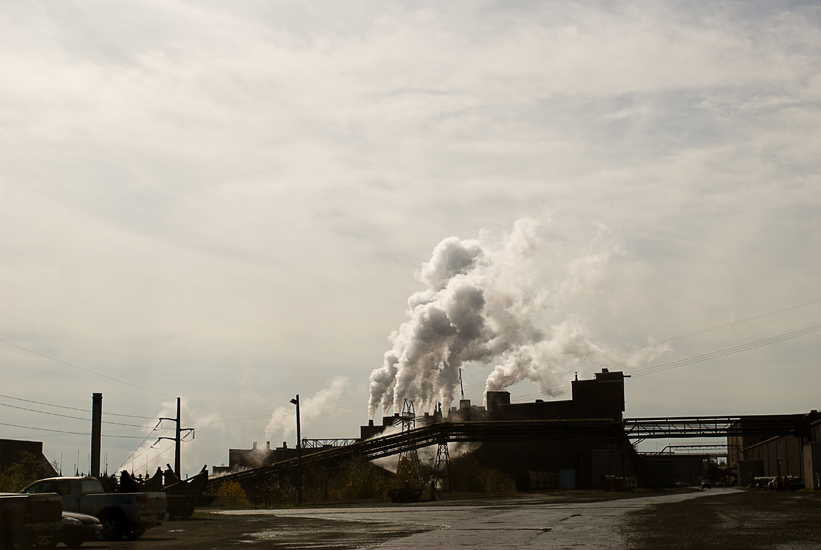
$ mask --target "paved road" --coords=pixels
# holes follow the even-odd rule
[[[519,548],[524,549],[621,549],[625,547],[619,529],[626,513],[653,505],[729,493],[733,489],[714,489],[709,491],[670,494],[637,498],[621,498],[590,502],[571,502],[550,494],[466,503],[445,502],[360,508],[329,508],[240,511],[222,512],[227,515],[275,516],[279,518],[324,520],[349,525],[362,525],[362,532],[368,532],[367,525],[382,529],[387,525],[398,534],[405,534],[370,547],[384,549],[436,548],[445,549],[478,548],[487,550]],[[259,542],[264,533],[248,533],[247,543]]]

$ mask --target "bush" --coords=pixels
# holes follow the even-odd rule
[[[318,465],[306,465],[303,470],[302,489],[304,502],[340,501],[385,498],[392,485],[395,475],[388,471],[360,458],[353,458],[332,469],[328,469]],[[255,489],[250,496],[255,506],[287,506],[297,502],[297,489],[298,479],[295,467],[287,471],[282,471],[271,475],[266,482]]]
[[[353,458],[344,463],[338,472],[331,479],[329,485],[328,498],[335,500],[349,500],[379,498],[385,497],[390,486],[393,476],[383,469],[360,458]]]
[[[45,472],[40,460],[37,456],[26,451],[21,451],[19,457],[18,461],[6,468],[0,469],[0,492],[17,492],[36,480],[41,479],[45,476]]]
[[[231,507],[250,507],[251,504],[245,491],[239,482],[233,481],[227,481],[220,485],[217,493],[219,502],[222,506]]]
[[[453,476],[451,486],[452,490],[459,492],[469,492],[490,493],[511,492],[515,491],[515,481],[509,476],[495,469],[483,467],[470,453],[451,459],[451,472]]]

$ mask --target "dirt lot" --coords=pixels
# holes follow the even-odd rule
[[[726,494],[651,507],[629,513],[621,530],[631,550],[668,549],[692,549],[719,548],[723,550],[796,549],[821,549],[821,494],[802,492],[779,492],[764,490],[746,490]]]

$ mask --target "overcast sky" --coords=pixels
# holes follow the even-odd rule
[[[90,423],[38,411],[88,418],[90,406],[92,392],[102,392],[106,421],[153,426],[158,416],[172,416],[174,397],[184,398],[183,427],[196,427],[196,439],[183,449],[184,473],[228,461],[228,449],[296,440],[278,421],[297,392],[304,399],[304,437],[355,437],[367,418],[369,376],[392,346],[388,336],[407,320],[408,297],[426,287],[415,276],[444,238],[503,240],[522,217],[539,223],[538,272],[549,286],[575,279],[576,260],[606,247],[607,260],[581,291],[540,311],[534,321],[547,329],[573,318],[601,345],[615,351],[703,331],[665,344],[636,369],[677,361],[821,325],[821,135],[821,8],[813,2],[583,2],[220,2],[163,0],[134,2],[4,2],[0,28],[0,438],[43,440],[47,458],[88,471],[89,436],[42,430],[88,433]],[[626,381],[627,416],[804,412],[819,408],[819,331],[796,338]],[[141,444],[172,433],[105,424],[103,447],[112,472]],[[464,369],[466,397],[478,403],[493,362]],[[554,365],[557,384],[593,375],[604,363]],[[534,399],[535,386],[525,381],[510,388],[514,397]],[[149,471],[174,460],[170,450],[147,465]],[[142,470],[151,451],[133,465]]]

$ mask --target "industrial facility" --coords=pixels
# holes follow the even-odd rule
[[[787,477],[811,489],[821,489],[821,416],[816,411],[789,415],[640,418],[625,418],[625,374],[604,369],[589,380],[572,380],[572,399],[512,404],[508,391],[487,391],[486,406],[477,406],[465,399],[445,413],[439,410],[416,417],[411,408],[360,427],[359,439],[301,440],[303,460],[312,463],[337,463],[350,455],[371,459],[411,452],[421,448],[460,442],[480,443],[473,455],[483,466],[496,469],[516,479],[520,488],[534,488],[532,483],[519,484],[520,478],[540,479],[536,488],[617,489],[639,487],[657,488],[697,484],[705,478],[721,483],[747,485],[761,480]],[[230,449],[228,467],[215,467],[213,473],[227,475],[249,486],[275,471],[294,466],[299,449],[284,446],[273,450],[267,442],[265,449]],[[727,444],[674,446],[657,453],[638,453],[637,444],[648,439],[678,440],[692,438],[722,438]]]
[[[805,413],[773,415],[625,418],[625,381],[629,376],[605,368],[589,379],[571,381],[572,399],[513,403],[508,391],[487,391],[485,407],[462,398],[458,407],[416,415],[410,402],[401,411],[359,427],[359,438],[337,439],[300,439],[298,445],[272,448],[268,441],[262,449],[254,442],[251,449],[229,449],[229,465],[213,466],[214,484],[231,478],[250,488],[263,483],[273,474],[294,471],[300,462],[332,468],[355,456],[368,460],[397,455],[416,458],[419,448],[436,448],[435,482],[441,482],[450,460],[448,448],[454,444],[469,443],[472,456],[482,467],[494,469],[516,480],[518,489],[574,488],[619,490],[639,487],[654,488],[698,485],[703,480],[729,485],[765,486],[775,481],[821,491],[821,414],[815,410]],[[46,470],[51,468],[39,442],[0,440],[0,466],[14,462],[23,449],[40,458]],[[642,440],[686,440],[711,438],[716,443],[667,445],[662,451],[651,453],[638,451]],[[102,395],[94,394],[93,450],[99,451],[99,430]],[[175,471],[179,470],[180,409],[173,419],[177,426]],[[93,474],[99,475],[99,457],[92,456]]]

